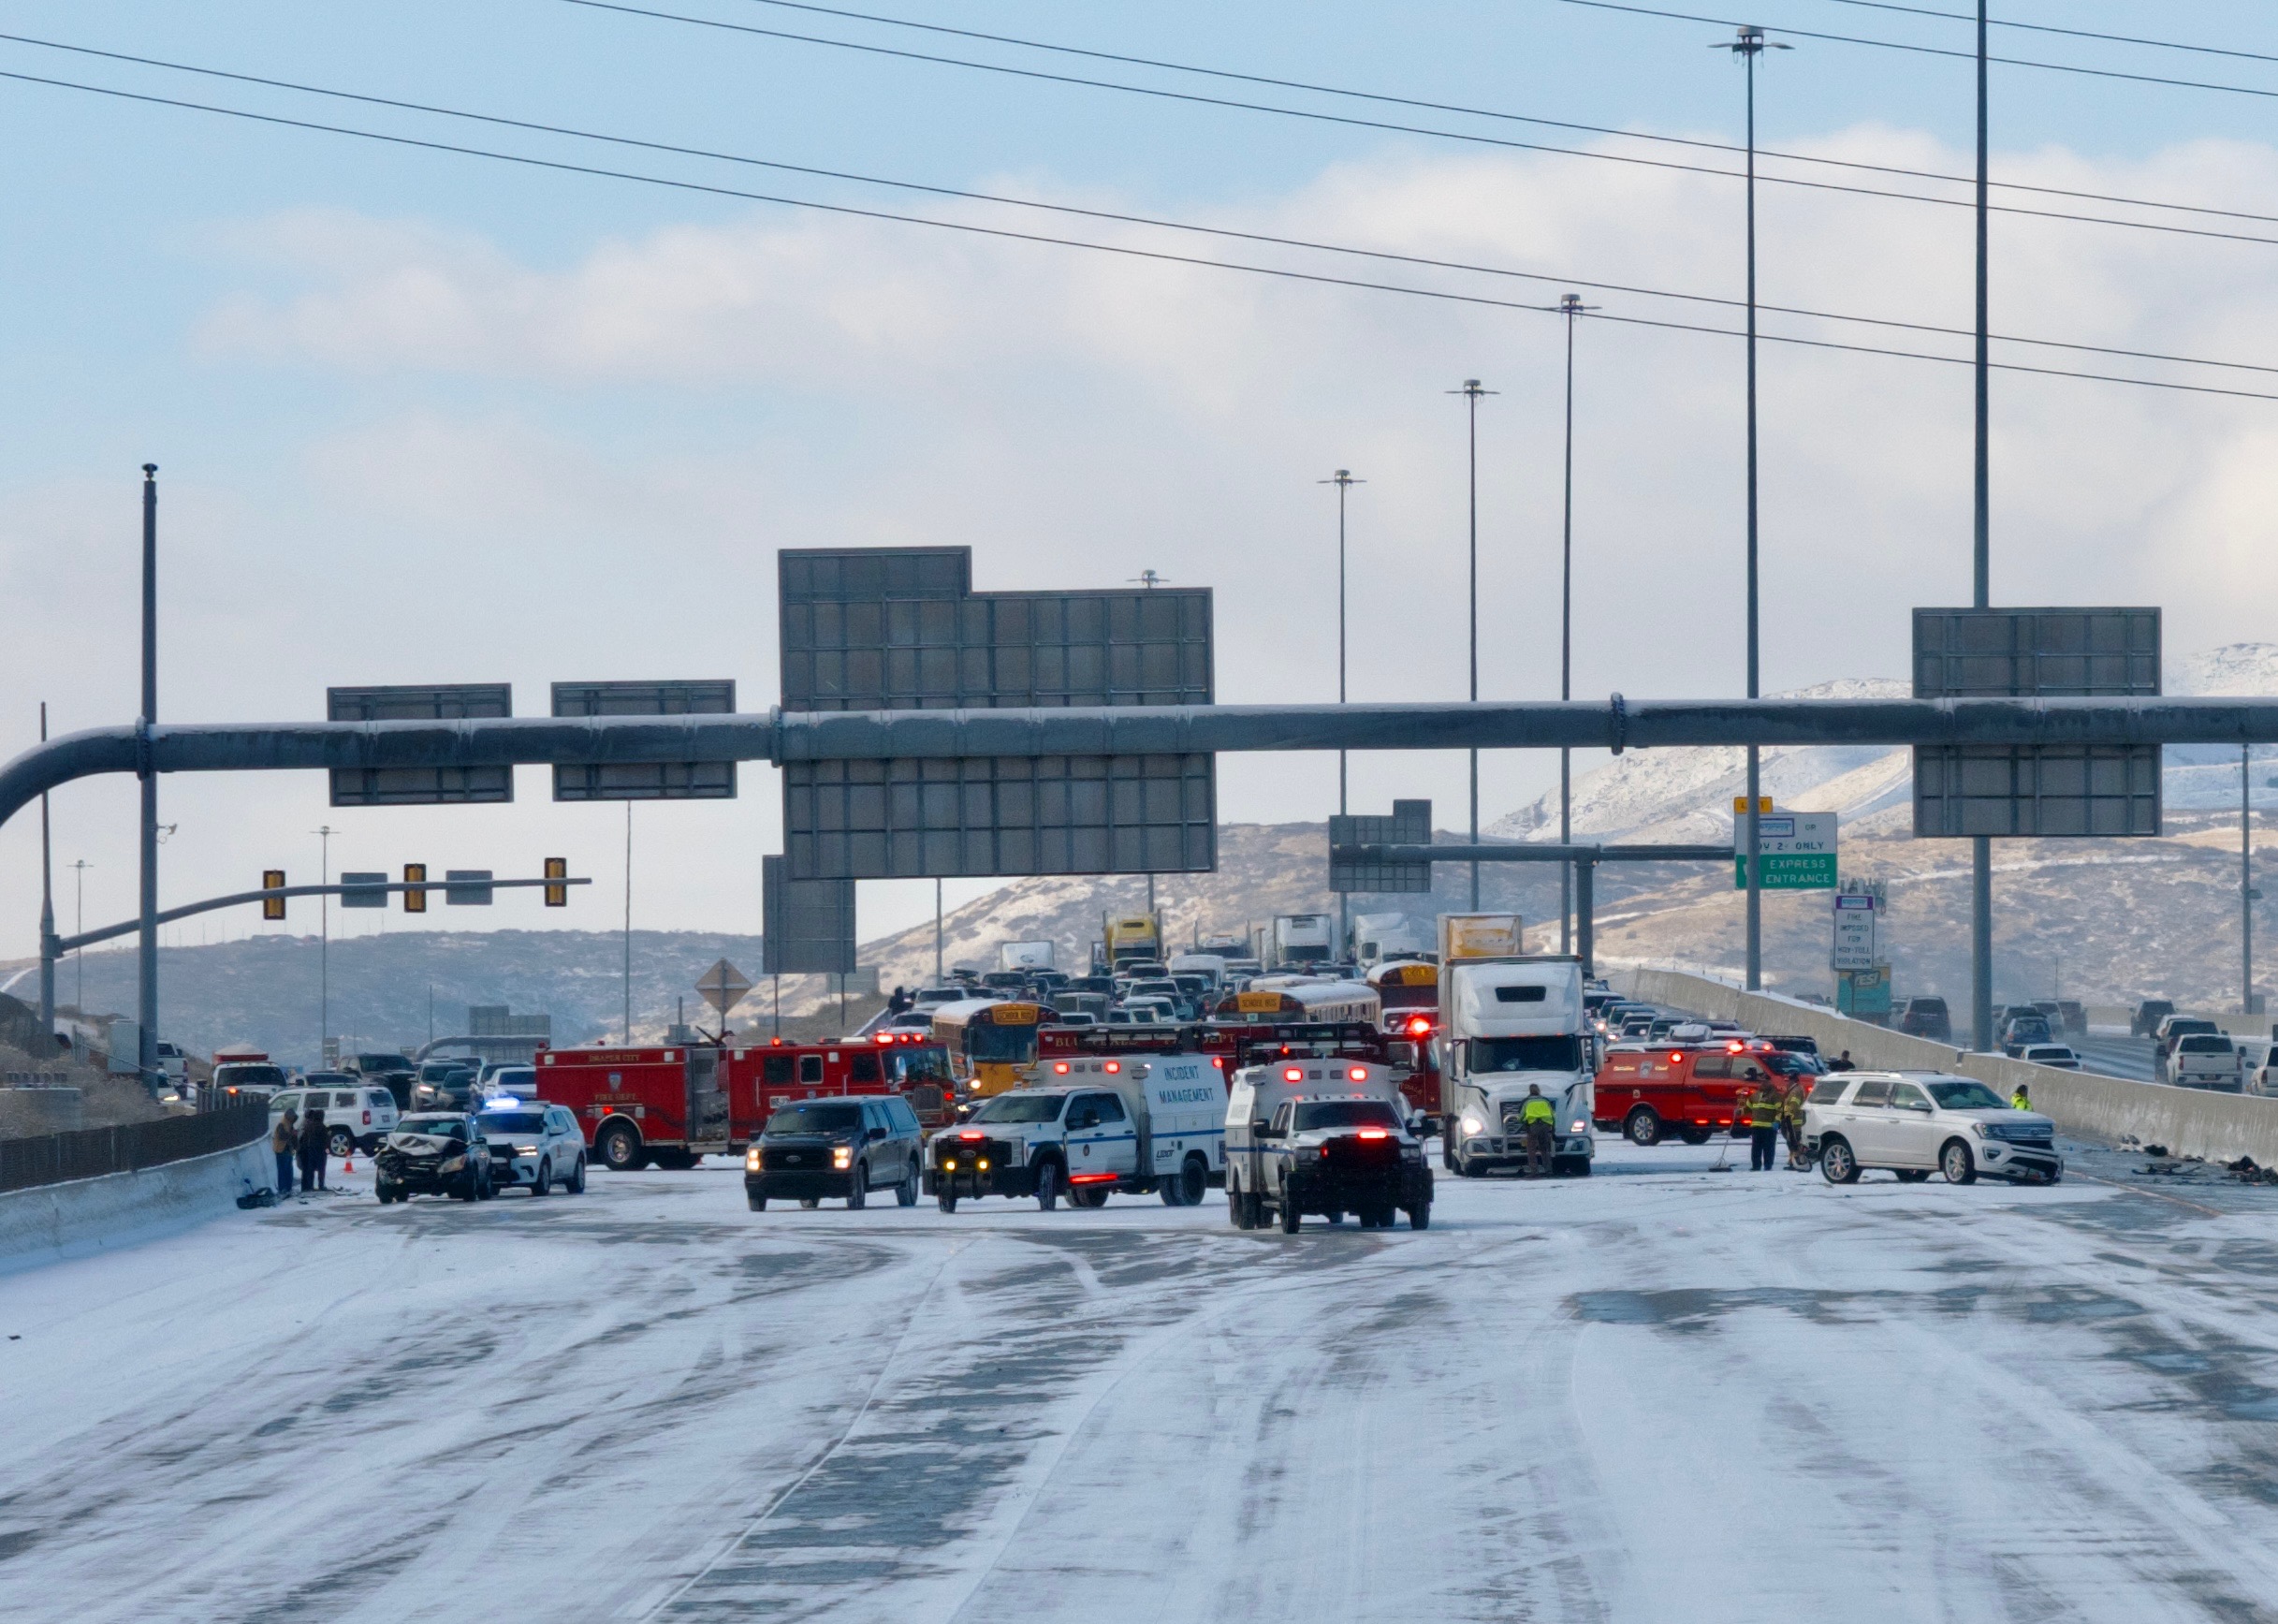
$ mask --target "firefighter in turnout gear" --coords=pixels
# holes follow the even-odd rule
[[[1803,1080],[1799,1076],[1790,1076],[1783,1092],[1781,1102],[1780,1125],[1788,1147],[1789,1170],[1805,1171],[1810,1165],[1803,1149],[1803,1124],[1806,1091]]]
[[[1772,1171],[1774,1166],[1774,1147],[1778,1138],[1783,1108],[1781,1092],[1771,1077],[1758,1070],[1752,1086],[1743,1094],[1740,1103],[1741,1115],[1751,1135],[1751,1171]]]
[[[1526,1157],[1524,1174],[1527,1178],[1548,1176],[1553,1153],[1556,1114],[1555,1105],[1542,1095],[1539,1085],[1530,1085],[1520,1113]]]

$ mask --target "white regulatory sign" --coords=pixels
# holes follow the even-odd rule
[[[1842,893],[1834,897],[1832,968],[1840,971],[1868,970],[1876,965],[1876,918],[1875,899],[1871,895]]]

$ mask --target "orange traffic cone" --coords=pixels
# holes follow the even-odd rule
[[[353,1149],[343,1158],[343,1173],[353,1173]]]

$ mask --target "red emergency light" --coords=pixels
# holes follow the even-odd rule
[[[1055,1061],[1054,1066],[1055,1075],[1067,1075],[1071,1069],[1067,1061]]]
[[[1745,1051],[1745,1045],[1738,1040],[1731,1040],[1728,1042],[1727,1048],[1728,1053],[1737,1054]]]
[[[978,1141],[983,1139],[986,1136],[983,1131],[975,1130],[966,1130],[959,1133],[958,1136],[960,1140],[969,1141]]]
[[[1107,1073],[1114,1074],[1119,1073],[1121,1068],[1119,1061],[1110,1060],[1105,1062],[1102,1069]]]
[[[1381,1128],[1365,1128],[1360,1131],[1358,1137],[1364,1140],[1382,1140],[1388,1137],[1388,1131]]]
[[[896,1040],[893,1033],[882,1031],[875,1035],[875,1042],[880,1045],[890,1045]]]
[[[1355,1066],[1349,1070],[1348,1075],[1351,1080],[1357,1082],[1365,1082],[1368,1075],[1365,1067]]]
[[[1406,1024],[1406,1031],[1411,1036],[1419,1037],[1427,1034],[1431,1031],[1433,1023],[1429,1017],[1422,1016],[1416,1016],[1409,1018]]]
[[[1304,1074],[1302,1068],[1292,1066],[1284,1069],[1283,1075],[1286,1081],[1293,1082],[1302,1080]]]

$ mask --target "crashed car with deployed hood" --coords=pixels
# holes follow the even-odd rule
[[[480,1119],[465,1113],[418,1113],[403,1117],[387,1136],[375,1157],[375,1193],[383,1204],[403,1201],[415,1193],[454,1196],[466,1202],[489,1198],[494,1193],[489,1144]]]

